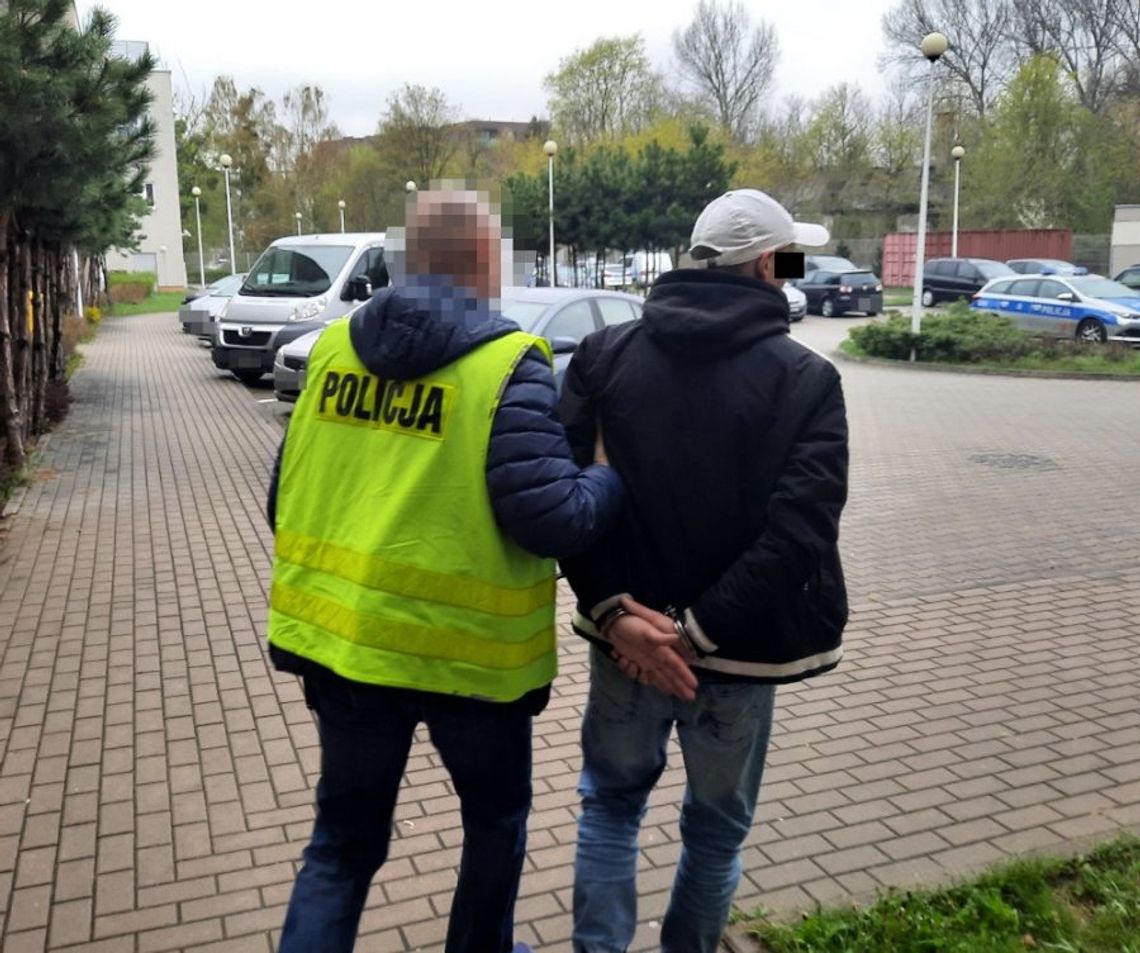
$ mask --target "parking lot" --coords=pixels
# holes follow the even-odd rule
[[[249,388],[219,371],[170,314],[104,321],[74,382],[75,404],[38,459],[39,477],[0,529],[0,943],[5,953],[47,949],[103,953],[271,951],[309,825],[318,758],[315,730],[296,683],[268,667],[263,639],[272,539],[263,516],[265,490],[284,415],[267,383]],[[976,376],[842,363],[851,429],[852,485],[841,538],[853,609],[845,661],[833,674],[780,691],[775,735],[756,823],[747,845],[738,905],[786,912],[869,894],[882,886],[932,883],[1030,850],[1055,849],[1140,825],[1140,726],[1135,672],[1140,646],[1139,430],[1140,388],[1135,383]],[[458,809],[439,761],[422,741],[413,749],[390,859],[373,886],[357,949],[367,953],[441,949],[460,839]],[[536,730],[535,802],[516,936],[542,950],[567,950],[576,808],[577,730],[587,679],[585,645],[568,631],[569,598],[562,593],[561,676]],[[643,835],[641,925],[634,949],[653,950],[679,844],[676,824],[683,780],[675,760],[654,795]],[[795,336],[828,354],[855,319],[809,318],[792,329]]]

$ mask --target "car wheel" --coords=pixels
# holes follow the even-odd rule
[[[921,302],[924,307],[929,307],[934,306],[935,300],[933,293],[930,289],[923,289],[921,297]]]
[[[872,310],[867,312],[867,316],[872,318],[876,317],[879,313],[877,310]]]
[[[1084,318],[1078,325],[1076,332],[1077,339],[1082,341],[1100,343],[1105,342],[1107,338],[1107,333],[1103,324],[1098,320],[1094,318]]]
[[[823,317],[830,318],[834,316],[834,306],[833,302],[830,298],[826,298],[822,301],[820,310]]]
[[[235,370],[231,372],[244,384],[252,386],[260,382],[263,375],[261,371],[241,370]]]

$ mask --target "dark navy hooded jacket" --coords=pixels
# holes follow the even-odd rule
[[[534,348],[519,363],[506,386],[492,425],[485,476],[494,513],[503,532],[525,549],[539,556],[559,558],[584,553],[603,537],[617,519],[624,495],[621,479],[608,467],[590,465],[582,469],[575,463],[557,411],[558,396],[550,363]],[[440,279],[418,279],[414,286],[380,291],[350,319],[350,340],[361,362],[374,374],[388,380],[413,380],[457,360],[483,343],[518,330],[518,326],[480,300],[472,299]],[[304,675],[314,664],[271,646],[271,656],[278,668]],[[287,432],[279,449],[270,484],[267,509],[270,525],[275,526],[277,486]]]

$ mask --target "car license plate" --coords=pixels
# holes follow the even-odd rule
[[[863,311],[865,312],[870,310],[870,299],[865,297],[857,299],[857,306],[856,310]]]

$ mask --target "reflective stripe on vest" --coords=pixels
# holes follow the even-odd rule
[[[503,536],[495,521],[486,485],[486,456],[492,420],[504,387],[519,360],[535,345],[549,358],[547,342],[518,331],[488,342],[456,361],[416,381],[386,381],[366,370],[352,349],[346,320],[327,327],[312,351],[306,385],[294,409],[282,458],[269,627],[270,642],[359,681],[506,701],[551,681],[555,673],[553,561],[536,557]]]

